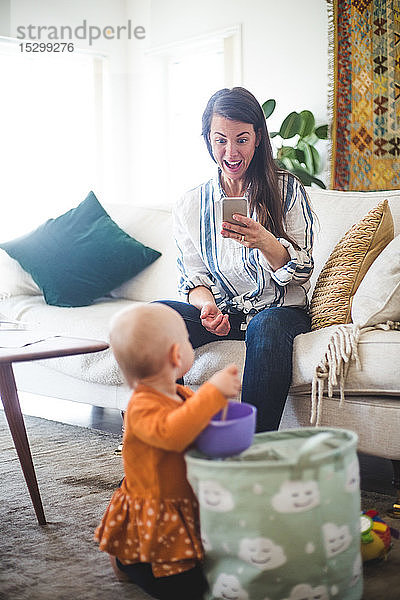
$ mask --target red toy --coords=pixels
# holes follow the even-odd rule
[[[361,514],[361,554],[364,562],[376,559],[386,559],[388,553],[392,545],[391,538],[392,536],[390,527],[378,516],[378,512],[375,510],[369,510]]]

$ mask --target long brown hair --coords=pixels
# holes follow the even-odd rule
[[[281,191],[278,185],[278,171],[273,158],[272,149],[266,124],[266,120],[261,106],[253,94],[243,87],[235,87],[231,89],[225,88],[218,91],[211,96],[202,117],[202,134],[211,157],[216,162],[212,152],[210,137],[211,123],[213,115],[217,114],[230,120],[239,121],[253,125],[255,133],[260,132],[260,143],[255,149],[254,155],[245,175],[246,186],[250,185],[250,192],[249,197],[251,214],[255,208],[259,222],[277,237],[282,237],[291,241],[284,229],[284,210]]]

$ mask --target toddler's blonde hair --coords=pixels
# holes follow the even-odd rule
[[[126,380],[130,386],[136,380],[152,376],[161,370],[168,358],[168,354],[173,344],[181,340],[181,336],[185,333],[186,327],[183,320],[179,314],[168,306],[157,303],[137,305],[119,312],[111,321],[110,336],[110,343],[115,357]]]

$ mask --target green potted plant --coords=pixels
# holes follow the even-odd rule
[[[285,118],[280,127],[279,131],[270,132],[270,137],[274,138],[278,135],[282,140],[282,144],[277,150],[276,163],[281,167],[293,173],[301,180],[304,185],[310,185],[314,183],[322,188],[326,188],[325,184],[315,176],[322,171],[322,163],[320,155],[315,145],[319,140],[326,140],[328,136],[328,125],[321,125],[316,128],[315,118],[312,112],[308,110],[304,110],[300,112],[292,112]],[[266,119],[268,119],[275,109],[276,103],[275,99],[268,99],[262,106]],[[291,142],[289,146],[287,140]]]

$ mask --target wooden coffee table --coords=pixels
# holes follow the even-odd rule
[[[0,348],[0,394],[7,420],[28,488],[39,524],[45,525],[46,521],[37,481],[28,439],[19,400],[12,366],[13,362],[19,362],[97,352],[108,348],[108,344],[102,341],[56,336],[26,346],[15,348]]]

